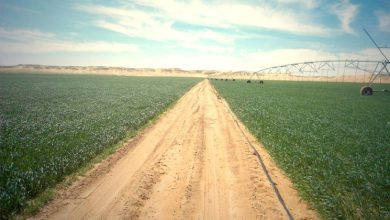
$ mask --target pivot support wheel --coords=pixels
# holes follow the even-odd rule
[[[360,93],[362,96],[369,96],[373,95],[373,89],[369,86],[363,86],[362,88],[361,86]]]

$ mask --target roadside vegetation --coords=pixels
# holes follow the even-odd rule
[[[324,219],[390,219],[390,93],[376,93],[370,97],[363,97],[359,95],[360,84],[344,83],[299,82],[267,81],[263,84],[240,81],[211,81],[219,93],[229,104],[234,112],[240,119],[265,147],[274,159],[292,180],[295,186],[303,197],[319,212]],[[379,85],[375,88],[389,88],[390,85]]]
[[[26,74],[0,74],[0,209],[1,219],[10,217],[26,206],[27,201],[63,180],[67,176],[80,168],[107,148],[116,144],[122,140],[133,136],[139,129],[161,113],[177,100],[192,86],[201,80],[194,78],[97,76]]]

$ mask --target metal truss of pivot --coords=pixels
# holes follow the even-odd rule
[[[390,73],[388,69],[387,68],[388,63],[389,65],[389,60],[385,55],[382,50],[382,48],[389,48],[387,47],[380,47],[374,40],[367,30],[363,28],[364,31],[372,42],[373,43],[384,58],[385,60],[381,62],[381,66],[375,68],[375,70],[372,74],[369,80],[368,85],[361,87],[360,92],[360,94],[364,96],[368,96],[373,95],[374,89],[373,91],[372,85],[373,83],[379,75],[380,74],[384,71],[386,71],[387,74],[390,78]],[[388,90],[382,90],[380,91],[387,92],[388,92]],[[379,68],[379,71],[376,72],[377,68]]]
[[[341,77],[348,76],[354,76],[358,78],[351,81],[354,82],[358,82],[360,78],[357,75],[358,71],[360,75],[367,74],[367,75],[371,74],[369,81],[370,85],[374,81],[377,76],[381,75],[386,68],[387,63],[383,61],[353,60],[326,60],[322,61],[311,61],[299,63],[295,63],[284,65],[265,68],[255,72],[240,71],[234,72],[221,72],[208,76],[212,79],[227,80],[231,79],[262,80],[269,78],[274,79],[302,80],[323,81],[337,81],[337,76],[341,82]],[[364,76],[363,81],[367,80]],[[270,77],[273,75],[278,77]]]
[[[387,75],[390,79],[390,72],[388,68],[389,61],[381,49],[390,47],[379,47],[368,32],[364,29],[363,29],[367,35],[377,48],[384,58],[385,60],[381,61],[365,60],[334,60],[312,61],[289,64],[265,68],[255,72],[240,71],[234,72],[223,72],[210,75],[209,78],[217,80],[244,79],[249,83],[253,80],[257,80],[262,84],[264,79],[279,80],[310,81],[323,81],[346,82],[359,82],[367,84],[361,87],[360,94],[363,95],[373,95],[374,92],[386,92],[389,90],[378,90],[374,91],[372,87],[374,83],[378,78],[382,81],[382,76]]]
[[[257,77],[258,80],[260,77],[272,74],[286,74],[290,76],[307,76],[311,73],[314,76],[325,76],[331,72],[335,75],[342,75],[336,72],[341,68],[346,69],[351,69],[353,72],[357,70],[368,73],[374,73],[374,71],[376,75],[382,73],[377,71],[378,67],[382,64],[383,66],[383,61],[354,60],[325,60],[323,61],[311,61],[298,63],[294,63],[285,65],[269,67],[269,68],[262,69],[253,73],[250,78]],[[375,69],[367,67],[369,66],[375,66]],[[345,70],[342,71],[345,72]]]

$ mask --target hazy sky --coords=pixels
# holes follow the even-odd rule
[[[329,59],[364,59],[377,60],[382,58],[362,30],[364,26],[380,45],[390,46],[390,0],[283,0],[267,1],[259,0],[235,1],[227,0],[223,1],[215,0],[206,1],[136,0],[131,1],[121,0],[104,1],[46,0],[0,0],[0,65],[29,64],[70,65],[101,65],[135,67],[174,67],[186,69],[255,70],[270,66],[294,62]]]

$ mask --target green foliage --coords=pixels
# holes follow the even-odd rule
[[[50,75],[36,74],[0,74],[0,218],[6,218],[16,213],[25,206],[27,201],[48,188],[63,180],[64,176],[71,174],[109,146],[114,145],[123,139],[132,135],[140,128],[163,111],[180,97],[200,79],[191,78],[163,78],[103,76]]]
[[[390,219],[390,95],[386,93],[376,93],[371,97],[363,97],[359,95],[360,85],[344,83],[292,82],[266,81],[264,86],[254,82],[249,84],[241,81],[211,81],[221,96],[226,99],[235,113],[255,136],[262,142],[271,155],[292,180],[304,198],[310,202],[324,218],[349,219]],[[374,88],[388,88],[390,85],[379,85]]]

